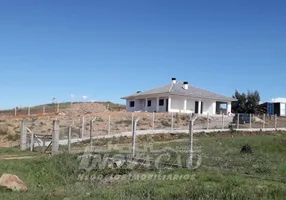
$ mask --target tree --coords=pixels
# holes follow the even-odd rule
[[[233,98],[237,98],[237,102],[232,102],[232,112],[235,113],[255,113],[259,104],[260,100],[260,95],[258,91],[256,89],[254,92],[248,91],[247,94],[243,93],[240,93],[236,90],[233,96]]]

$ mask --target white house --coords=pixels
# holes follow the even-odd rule
[[[219,114],[222,112],[227,113],[231,113],[231,102],[237,100],[233,98],[228,97],[212,92],[189,85],[188,82],[177,82],[176,78],[172,78],[171,83],[166,85],[145,91],[138,91],[137,93],[121,98],[126,100],[126,110],[129,112],[141,111],[144,112],[169,112],[190,113],[207,114],[212,115]],[[226,108],[222,108],[223,105]]]

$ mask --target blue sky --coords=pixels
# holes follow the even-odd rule
[[[71,101],[71,94],[75,95],[75,100],[81,100],[81,96],[88,96],[87,100],[108,100],[116,102],[123,102],[120,97],[128,95],[139,90],[143,90],[169,83],[172,77],[188,82],[193,85],[229,96],[233,94],[235,89],[242,92],[249,90],[259,90],[263,101],[268,101],[275,97],[285,97],[286,63],[286,1],[231,0],[202,1],[178,0],[169,1],[163,0],[108,0],[104,1],[90,0],[81,1],[77,0],[70,1],[66,0],[0,0],[0,66],[1,72],[0,87],[1,91],[0,108],[50,103],[54,96],[59,101]]]

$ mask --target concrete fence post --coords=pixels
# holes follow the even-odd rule
[[[207,130],[209,130],[209,122],[210,118],[209,117],[209,113],[207,113]]]
[[[137,123],[139,120],[139,118],[135,119],[137,120],[133,120],[133,124],[132,128],[133,126],[132,133],[132,153],[133,157],[135,157],[136,151],[136,131]]]
[[[71,151],[71,136],[72,126],[68,126],[68,152],[70,155]]]
[[[81,131],[80,138],[83,138],[84,137],[85,127],[85,118],[83,115],[81,122],[82,122],[81,127]]]
[[[174,113],[172,111],[171,116],[171,131],[173,131],[174,125]]]
[[[189,145],[187,146],[189,146],[189,150],[188,155],[189,153],[188,157],[189,155],[188,162],[188,166],[190,169],[193,165],[193,128],[194,122],[197,118],[197,114],[192,113],[191,115],[190,113],[189,129],[189,142],[188,140]]]
[[[59,103],[57,105],[57,112],[58,114],[60,110]]]
[[[132,111],[131,122],[131,132],[133,132],[134,118],[134,113]]]
[[[253,115],[249,114],[249,128],[252,129],[252,116]]]
[[[111,133],[111,116],[109,114],[108,123],[108,135],[112,134]]]
[[[14,114],[14,116],[17,116],[17,107],[15,107]]]
[[[92,147],[92,143],[93,129],[93,120],[91,120],[90,123],[90,147]]]
[[[45,113],[45,104],[43,107],[43,116]]]
[[[53,122],[53,126],[52,141],[52,156],[57,155],[59,151],[59,122],[58,120],[54,120]]]
[[[224,128],[224,115],[222,111],[222,131]]]
[[[21,125],[21,150],[23,151],[27,149],[27,133],[26,124],[25,120],[22,120]]]
[[[34,149],[34,134],[32,131],[30,134],[30,151],[33,151]]]
[[[152,115],[152,129],[154,132],[155,128],[155,112],[153,112]]]
[[[30,105],[28,108],[28,115],[29,117],[31,113],[30,112]]]
[[[266,121],[265,123],[266,117],[265,113],[264,115],[263,113],[263,129],[265,129],[265,125]]]
[[[275,130],[277,130],[277,114],[275,114]]]
[[[237,115],[237,129],[239,129],[239,112]]]

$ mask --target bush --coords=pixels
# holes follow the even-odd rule
[[[16,141],[20,140],[20,135],[18,134],[8,134],[6,137],[7,140],[10,141]]]
[[[170,127],[172,125],[166,120],[162,120],[161,123],[164,127]]]
[[[1,124],[0,127],[0,135],[7,135],[11,132],[10,131],[7,124]]]

